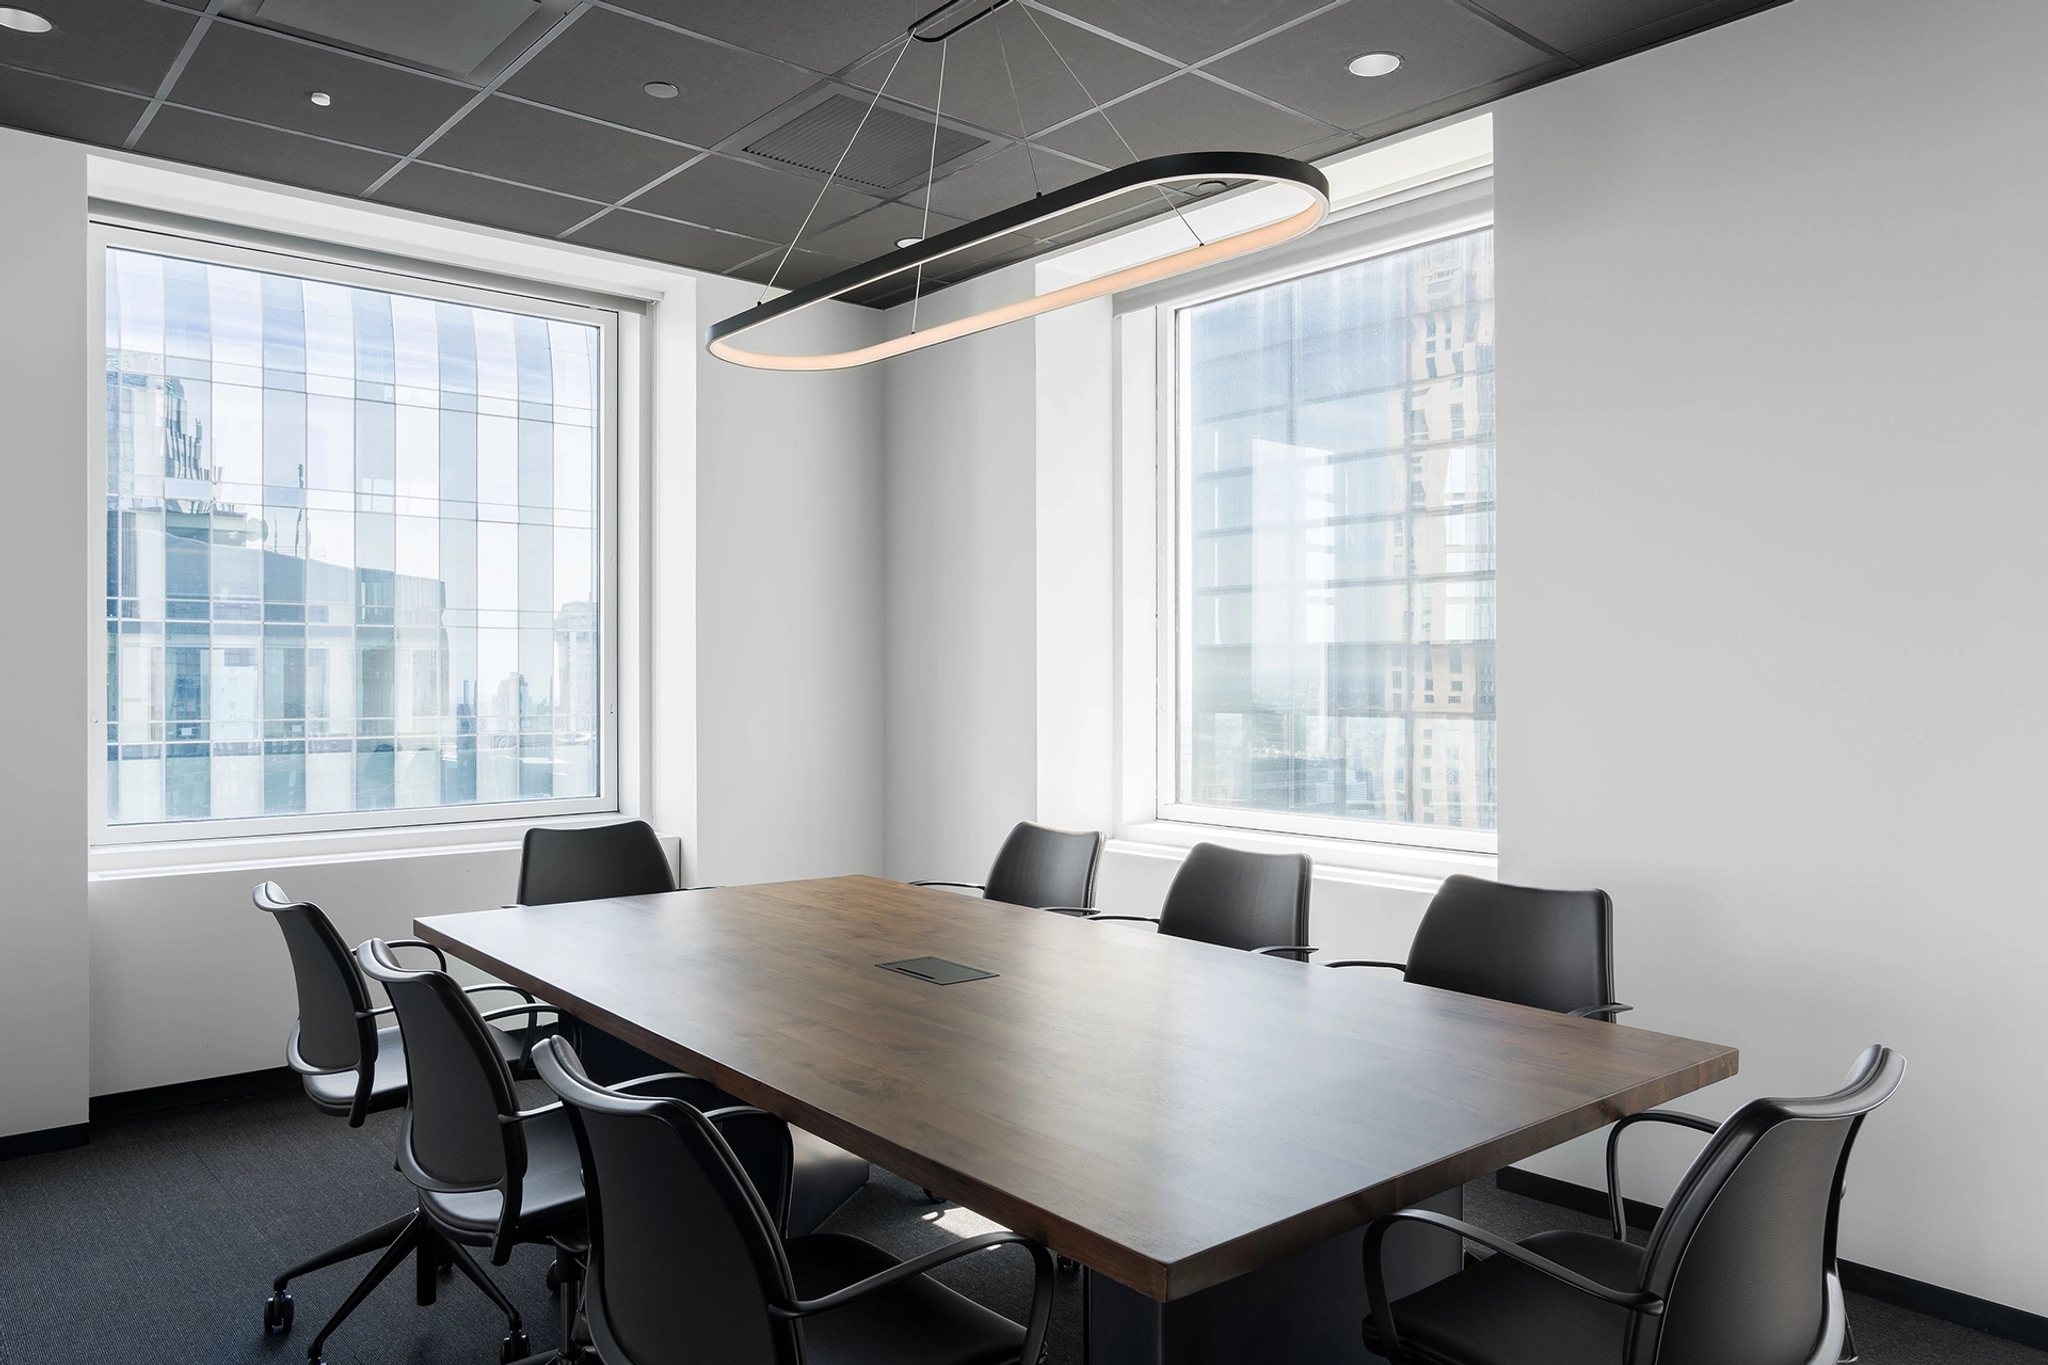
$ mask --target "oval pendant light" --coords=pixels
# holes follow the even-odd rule
[[[1137,161],[904,247],[791,292],[712,325],[706,333],[706,349],[723,360],[755,368],[791,371],[832,370],[864,365],[1237,257],[1299,236],[1315,228],[1329,212],[1329,186],[1321,171],[1307,163],[1269,154],[1221,151],[1180,153]],[[819,304],[934,263],[990,241],[1136,190],[1213,180],[1262,182],[1301,191],[1302,207],[1289,215],[1092,279],[863,347],[825,354],[785,354],[750,350],[736,343],[747,332]]]

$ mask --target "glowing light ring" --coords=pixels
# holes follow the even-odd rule
[[[1093,177],[876,258],[713,324],[706,332],[706,349],[723,360],[755,368],[798,371],[849,368],[874,362],[1236,257],[1302,235],[1317,226],[1328,213],[1328,182],[1311,164],[1267,154],[1236,152],[1198,152],[1150,158]],[[741,335],[770,322],[1020,230],[1137,189],[1220,178],[1289,185],[1308,191],[1312,202],[1293,215],[1070,286],[857,349],[821,355],[786,355],[745,350],[732,342]]]

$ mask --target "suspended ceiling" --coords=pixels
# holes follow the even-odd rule
[[[934,0],[13,0],[55,25],[40,35],[0,28],[0,124],[765,282],[793,288],[891,248],[1137,157],[1200,149],[1260,150],[1316,159],[1752,11],[1760,0],[1019,0],[941,46],[896,41]],[[1074,241],[1159,210],[1157,198],[1114,204],[1049,236]],[[947,283],[1044,249],[1041,239],[996,243],[927,285]],[[1351,57],[1381,50],[1402,56],[1399,70],[1370,80],[1347,72]],[[818,189],[884,80],[887,91],[822,200]],[[668,99],[644,90],[657,81],[676,88]]]

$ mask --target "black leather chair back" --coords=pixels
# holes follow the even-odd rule
[[[350,1126],[360,1126],[367,1108],[377,1053],[376,1032],[367,988],[349,949],[322,910],[313,903],[292,901],[278,884],[266,881],[253,890],[254,904],[273,916],[285,938],[295,977],[299,1015],[288,1045],[288,1060],[301,1076],[357,1071],[359,1079],[349,1118]]]
[[[513,1077],[486,1024],[462,989],[445,972],[401,968],[385,943],[373,938],[359,947],[355,958],[366,974],[382,984],[394,1008],[408,1057],[411,1094],[399,1150],[400,1169],[419,1188],[447,1192],[499,1190],[504,1193],[495,1262],[508,1250],[519,1204],[519,1187],[527,1166],[523,1125],[506,1121],[520,1110]]]
[[[676,891],[677,883],[659,839],[647,822],[636,820],[605,826],[560,829],[530,828],[524,837],[517,900],[520,905],[541,905]]]
[[[986,879],[984,897],[988,900],[1035,908],[1061,907],[1091,908],[1102,841],[1097,831],[1069,832],[1020,821],[999,850]]]
[[[1896,1089],[1905,1069],[1904,1059],[1881,1045],[1862,1053],[1842,1090],[1816,1099],[1757,1099],[1724,1122],[1680,1183],[1648,1240],[1641,1287],[1666,1299],[1662,1316],[1631,1315],[1628,1365],[1806,1365],[1830,1330],[1840,1331],[1842,1305],[1834,1246],[1844,1173],[1861,1121]]]
[[[1312,870],[1312,859],[1300,854],[1257,854],[1199,842],[1189,851],[1168,890],[1159,917],[1159,933],[1247,950],[1270,946],[1307,944]]]
[[[572,1049],[558,1037],[538,1043],[533,1058],[542,1077],[568,1105],[582,1152],[591,1251],[585,1308],[599,1355],[610,1365],[691,1365],[708,1360],[745,1365],[798,1365],[803,1355],[795,1323],[771,1315],[770,1306],[794,1301],[795,1289],[774,1220],[741,1159],[711,1120],[680,1100],[632,1097],[591,1084]]]
[[[1604,890],[1550,890],[1507,885],[1462,875],[1447,877],[1430,904],[1410,946],[1404,978],[1411,982],[1561,1012],[1603,1005],[1613,1000],[1612,904]]]

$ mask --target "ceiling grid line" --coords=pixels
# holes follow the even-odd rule
[[[367,198],[383,187],[485,102],[507,81],[521,70],[592,7],[592,0],[582,1],[482,87],[475,95],[416,146],[413,150],[364,190],[359,197]],[[209,0],[215,5],[224,0]]]
[[[122,144],[124,150],[132,150],[154,120],[198,48],[205,34],[226,0],[208,0],[207,6],[188,35],[180,51],[163,76],[155,94]]]

